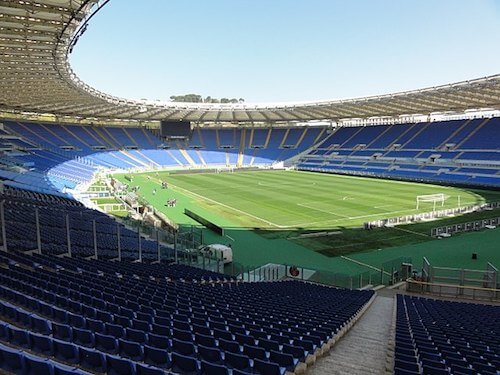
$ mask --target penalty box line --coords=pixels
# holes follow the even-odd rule
[[[310,205],[302,203],[297,203],[297,205],[303,207],[317,211],[341,217],[345,218],[349,218],[349,216],[344,215],[335,213],[330,211],[325,210],[313,207],[310,206]]]

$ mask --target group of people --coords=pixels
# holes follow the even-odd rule
[[[169,198],[166,203],[167,208],[168,207],[175,207],[177,203],[177,199],[175,198]],[[168,183],[165,181],[161,181],[161,188],[164,189],[168,189]],[[136,193],[140,190],[140,186],[139,185],[131,187],[131,190]],[[153,188],[152,193],[153,196],[155,196],[157,192],[157,188]],[[126,176],[126,177],[130,177],[126,180],[132,181],[132,177]],[[150,179],[150,176],[147,176],[148,180]]]
[[[177,199],[173,198],[171,198],[167,200],[166,206],[169,207],[175,207],[177,203]]]

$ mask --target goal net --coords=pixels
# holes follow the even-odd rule
[[[441,207],[443,207],[445,202],[449,197],[449,196],[442,193],[439,194],[421,195],[416,196],[416,208],[417,210],[421,207],[423,203],[429,203],[433,204],[433,211],[435,211],[437,203],[438,205],[439,203]]]

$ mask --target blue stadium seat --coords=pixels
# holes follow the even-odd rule
[[[150,366],[146,364],[137,363],[136,366],[136,371],[137,375],[164,375],[166,374],[164,370],[156,367]]]
[[[52,362],[52,363],[54,370],[54,375],[90,375],[90,373],[77,368],[68,366],[60,363],[54,362]]]
[[[423,365],[423,373],[427,375],[448,375],[450,374],[448,369],[446,368],[438,368],[430,366]]]
[[[452,365],[450,366],[452,374],[465,375],[474,375],[478,372],[474,369],[469,367],[465,367],[461,366]]]
[[[68,323],[69,319],[68,318],[68,314],[66,310],[60,309],[62,308],[53,307],[52,311],[53,313],[53,319],[58,322],[64,324]],[[52,327],[54,331],[54,324],[52,324]]]
[[[109,354],[117,354],[119,351],[119,346],[118,341],[114,336],[101,334],[99,333],[95,333],[95,347],[96,349]]]
[[[70,326],[74,328],[85,329],[87,328],[87,324],[86,320],[83,316],[71,313],[68,313],[68,317],[69,321],[68,322]]]
[[[39,333],[46,335],[50,335],[52,332],[52,330],[48,322],[44,319],[36,316],[32,316],[31,319],[32,326],[33,330]]]
[[[230,341],[222,339],[218,339],[218,345],[220,349],[226,352],[239,353],[241,353],[240,347],[237,341]]]
[[[54,367],[51,361],[44,359],[35,357],[28,355],[24,355],[24,365],[23,374],[30,375],[41,375],[39,374],[54,375]]]
[[[172,371],[177,373],[181,373],[187,375],[197,375],[199,372],[199,367],[196,358],[184,355],[174,352],[172,354]]]
[[[172,339],[172,349],[178,353],[182,354],[187,356],[196,354],[195,353],[195,346],[193,343],[176,339]]]
[[[187,331],[175,328],[173,328],[172,331],[172,337],[174,338],[182,341],[193,342],[193,333],[192,335],[191,331]]]
[[[213,336],[217,339],[223,339],[229,341],[233,341],[233,337],[231,333],[228,331],[217,329],[213,329]]]
[[[224,362],[226,366],[230,368],[237,369],[250,372],[251,368],[251,365],[250,360],[248,356],[229,352],[226,352],[224,358]]]
[[[254,373],[250,371],[251,372],[249,372],[242,370],[237,369],[233,369],[232,374],[235,375],[253,375]]]
[[[30,333],[29,336],[30,336],[31,344],[31,350],[44,355],[47,356],[52,356],[54,353],[54,348],[52,339],[46,336],[40,335],[34,333]]]
[[[202,359],[201,364],[201,374],[204,375],[230,375],[229,371],[228,370],[225,366],[213,363],[208,362]]]
[[[258,374],[267,375],[284,375],[286,371],[283,368],[283,371],[281,370],[279,365],[275,363],[262,360],[257,358],[254,360],[253,367],[254,371],[257,371]]]
[[[269,360],[272,362],[277,363],[280,367],[284,368],[288,371],[293,372],[295,368],[298,363],[298,359],[294,359],[293,355],[289,354],[282,353],[278,351],[271,350],[270,352],[270,356]]]
[[[4,341],[8,341],[10,336],[9,334],[8,325],[9,327],[8,323],[1,321],[0,322],[0,340]]]
[[[120,356],[125,357],[131,359],[135,361],[142,361],[144,357],[144,354],[142,346],[138,343],[135,342],[122,339],[119,339]]]
[[[237,333],[235,335],[235,341],[236,341],[241,345],[247,344],[248,345],[255,346],[255,339],[252,337],[245,334],[241,334]]]
[[[212,348],[201,345],[197,346],[199,358],[213,364],[222,364],[223,362],[222,355],[221,351],[215,348]]]
[[[78,347],[71,343],[54,339],[53,338],[54,353],[54,357],[59,360],[66,362],[64,363],[69,363],[74,364],[79,363],[80,359]]]
[[[294,341],[293,345],[296,346],[302,347],[305,351],[306,350],[311,353],[316,349],[316,345],[311,341],[307,340],[294,340]]]
[[[112,375],[135,375],[136,373],[135,364],[131,361],[127,359],[122,358],[110,355],[106,355],[107,370],[107,374]]]
[[[156,323],[152,325],[152,332],[157,335],[163,336],[172,337],[172,335],[171,328],[168,326],[157,324]]]
[[[197,334],[201,334],[207,336],[211,336],[212,334],[210,328],[205,325],[203,325],[193,324],[192,327],[194,333]]]
[[[73,333],[71,327],[68,325],[64,324],[52,323],[52,333],[54,337],[65,341],[71,341],[73,337]]]
[[[191,330],[191,326],[187,321],[183,321],[176,319],[172,319],[172,327],[179,330],[189,331]]]
[[[163,336],[150,333],[148,335],[148,339],[147,341],[150,346],[161,349],[168,349],[170,346],[170,342],[168,338],[164,336]]]
[[[400,369],[402,368],[395,367],[394,370],[394,375],[421,375],[421,372],[419,371],[415,371],[404,369]]]
[[[207,347],[217,347],[217,343],[214,337],[196,333],[195,336],[195,342],[199,345],[203,345]]]
[[[167,369],[170,368],[171,364],[168,351],[164,349],[160,349],[146,345],[144,347],[144,362],[148,364],[159,368],[163,368]]]
[[[125,338],[126,336],[126,332],[123,326],[122,326],[118,324],[107,323],[105,324],[106,328],[106,332],[107,334],[115,337],[116,338]]]
[[[24,364],[22,352],[8,347],[0,344],[0,368],[4,370],[10,372],[8,373],[20,374],[24,372]]]
[[[136,330],[144,332],[149,332],[151,329],[151,324],[147,321],[143,320],[133,319],[132,322],[132,327]]]
[[[16,320],[19,324],[27,328],[32,326],[32,315],[20,309],[17,309]]]
[[[90,330],[75,328],[73,328],[73,342],[76,344],[88,347],[94,347],[95,344],[95,340],[94,335]]]
[[[92,332],[101,334],[105,334],[106,330],[105,326],[103,322],[103,321],[95,319],[88,318],[86,319],[87,323],[87,328],[92,331]]]
[[[258,342],[258,346],[263,348],[267,351],[269,351],[273,350],[278,351],[279,349],[279,343],[275,341],[266,339],[259,339]]]
[[[11,343],[19,347],[29,349],[31,348],[31,341],[28,333],[26,330],[17,328],[13,326],[9,326],[8,328],[9,332],[10,342]]]
[[[267,360],[267,356],[266,351],[262,348],[254,346],[250,346],[245,344],[243,347],[243,354],[247,355],[248,357],[252,359],[256,359]]]
[[[96,372],[107,372],[107,364],[105,355],[102,352],[91,349],[80,347],[79,350],[80,360],[79,362],[80,366],[91,371]]]

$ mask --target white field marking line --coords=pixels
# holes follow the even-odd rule
[[[362,266],[367,267],[376,271],[380,272],[382,271],[381,269],[363,262],[358,261],[354,259],[344,256],[342,256],[340,257],[344,259],[350,261],[354,263]],[[390,275],[388,272],[384,271],[385,274]]]
[[[275,183],[268,183],[260,181],[260,182],[256,183],[260,186],[262,186],[274,188],[278,188],[281,186],[305,186],[316,185],[316,183],[315,182],[309,183],[304,184],[287,182]]]
[[[432,237],[429,235],[421,233],[406,229],[395,227],[397,226],[392,227],[392,229],[394,229],[405,232],[414,234],[425,237]]]
[[[333,215],[342,217],[344,218],[348,218],[348,216],[343,215],[339,214],[329,211],[312,207],[306,204],[301,203],[297,203],[297,205],[303,207],[313,210],[326,213]]]
[[[278,228],[287,228],[287,226],[282,226],[261,218],[241,210],[235,208],[217,201],[210,198],[208,198],[192,192],[188,190],[175,185],[169,183],[169,186],[171,186],[179,190],[181,190],[187,193],[195,196],[201,199],[212,202],[230,209],[234,211],[238,212],[247,216],[249,216],[261,221]]]
[[[235,241],[234,238],[230,237],[232,236],[226,235],[224,236],[230,239],[230,240]]]
[[[332,175],[339,178],[348,179],[361,179],[367,181],[374,181],[374,179],[372,178],[366,177],[353,175],[335,174],[330,174]],[[382,183],[391,183],[405,185],[414,185],[419,183],[417,182],[404,181],[394,180],[380,180],[380,179],[376,181],[378,181]],[[298,173],[310,173],[312,172],[310,171],[302,171],[298,170],[293,172]],[[438,186],[436,185],[432,185],[436,187]],[[313,174],[315,172],[313,171],[312,171]]]
[[[387,205],[374,206],[375,210],[376,209],[382,208],[396,206],[393,204],[385,204]]]

